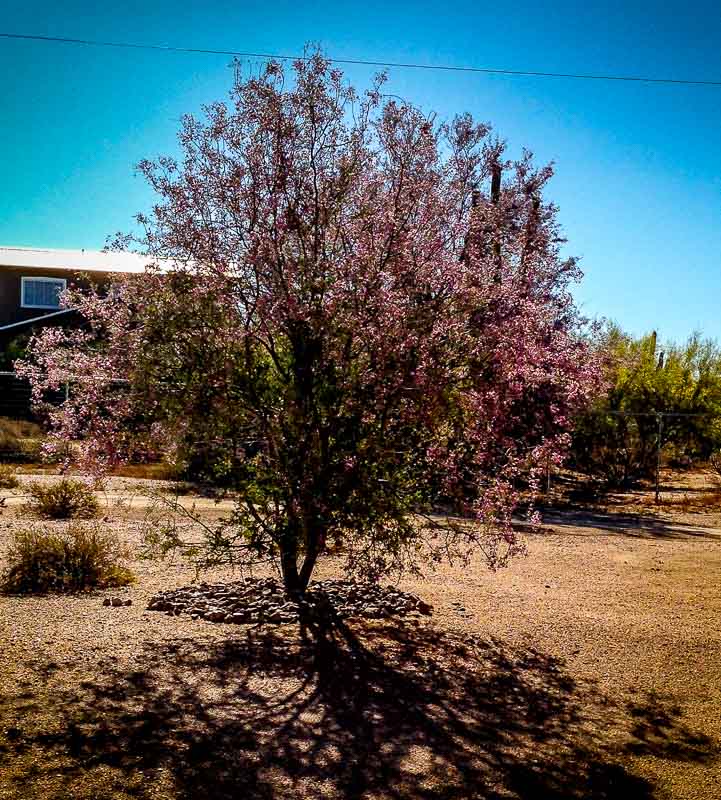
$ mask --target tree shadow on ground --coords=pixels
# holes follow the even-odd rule
[[[20,701],[6,706],[0,728],[0,773],[6,768],[16,797],[29,798],[231,798],[373,798],[451,800],[466,798],[566,800],[585,798],[655,798],[654,787],[627,769],[630,753],[704,762],[714,757],[711,740],[686,728],[677,710],[668,708],[657,698],[628,707],[603,697],[594,686],[575,683],[556,659],[533,650],[518,650],[498,641],[456,636],[424,625],[382,623],[350,627],[339,623],[310,625],[300,636],[257,628],[213,644],[185,638],[165,647],[147,643],[131,669],[108,660],[94,678],[70,689],[55,681],[63,670],[50,671],[43,688],[19,687]]]
[[[638,538],[678,540],[703,538],[721,540],[721,532],[718,528],[696,524],[692,525],[673,521],[652,513],[637,514],[611,511],[567,510],[546,509],[542,515],[543,523],[552,526],[563,526],[594,529],[605,532]],[[524,530],[533,531],[530,525],[522,525]]]

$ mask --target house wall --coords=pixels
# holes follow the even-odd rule
[[[75,285],[88,288],[90,283],[101,286],[105,285],[112,278],[112,273],[93,273],[91,281],[77,273],[62,269],[15,267],[8,267],[0,265],[0,327],[6,325],[50,314],[52,310],[21,307],[21,277],[49,277],[66,279],[68,286]]]

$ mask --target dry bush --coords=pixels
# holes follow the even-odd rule
[[[0,464],[0,489],[11,489],[16,488],[19,484],[19,482],[14,469],[10,464]]]
[[[133,573],[122,563],[129,557],[115,533],[101,530],[99,525],[86,525],[74,523],[67,529],[59,532],[45,527],[32,527],[16,532],[12,539],[8,555],[9,566],[0,580],[0,585],[5,592],[16,593],[71,592],[85,589],[124,586],[134,581]]]
[[[74,479],[64,478],[59,481],[48,484],[36,482],[29,484],[28,489],[31,498],[27,506],[31,512],[41,517],[49,519],[65,519],[82,518],[87,519],[97,516],[99,509],[99,503],[92,490],[86,483]]]
[[[8,436],[16,439],[31,438],[43,438],[43,431],[40,425],[34,422],[26,420],[13,419],[5,417],[0,417],[0,436]]]
[[[36,423],[0,417],[0,454],[3,459],[21,462],[30,462],[40,460],[42,455],[41,450],[43,435],[42,429]]]

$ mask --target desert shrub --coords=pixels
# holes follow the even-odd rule
[[[0,585],[5,592],[21,593],[63,592],[78,591],[85,589],[124,586],[134,581],[133,573],[122,563],[128,556],[115,534],[101,529],[98,525],[86,525],[74,523],[66,530],[58,531],[43,527],[32,527],[16,532],[11,543],[8,555],[9,566],[0,579]]]
[[[0,418],[0,453],[5,458],[14,460],[21,453],[22,447],[22,442],[21,438],[18,434],[17,425],[11,420]]]
[[[42,446],[43,432],[39,425],[33,422],[0,417],[0,456],[3,460],[26,463],[42,460]]]
[[[41,438],[44,436],[41,426],[34,422],[28,420],[14,419],[7,417],[0,417],[0,437],[4,436],[8,436],[14,439]]]
[[[28,505],[32,512],[43,518],[56,519],[91,518],[97,515],[99,508],[99,503],[92,490],[86,483],[74,479],[64,478],[56,482],[48,484],[34,482],[29,485],[28,490],[31,498]]]
[[[635,485],[639,480],[653,477],[656,462],[655,418],[624,416],[601,412],[606,409],[600,404],[578,419],[573,435],[573,447],[570,465],[609,487],[626,487]]]
[[[13,467],[8,464],[0,464],[0,488],[5,489],[9,489],[16,488],[19,484],[18,480]]]

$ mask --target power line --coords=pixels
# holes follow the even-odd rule
[[[629,82],[656,84],[687,85],[721,87],[721,80],[710,80],[662,78],[643,76],[609,75],[518,70],[404,62],[379,61],[356,59],[328,58],[330,62],[339,64],[395,68],[433,70],[467,73],[587,80]],[[68,44],[197,54],[218,55],[251,58],[262,58],[280,60],[309,60],[309,56],[298,56],[228,50],[108,41],[0,32],[0,38],[18,40],[63,43]]]

